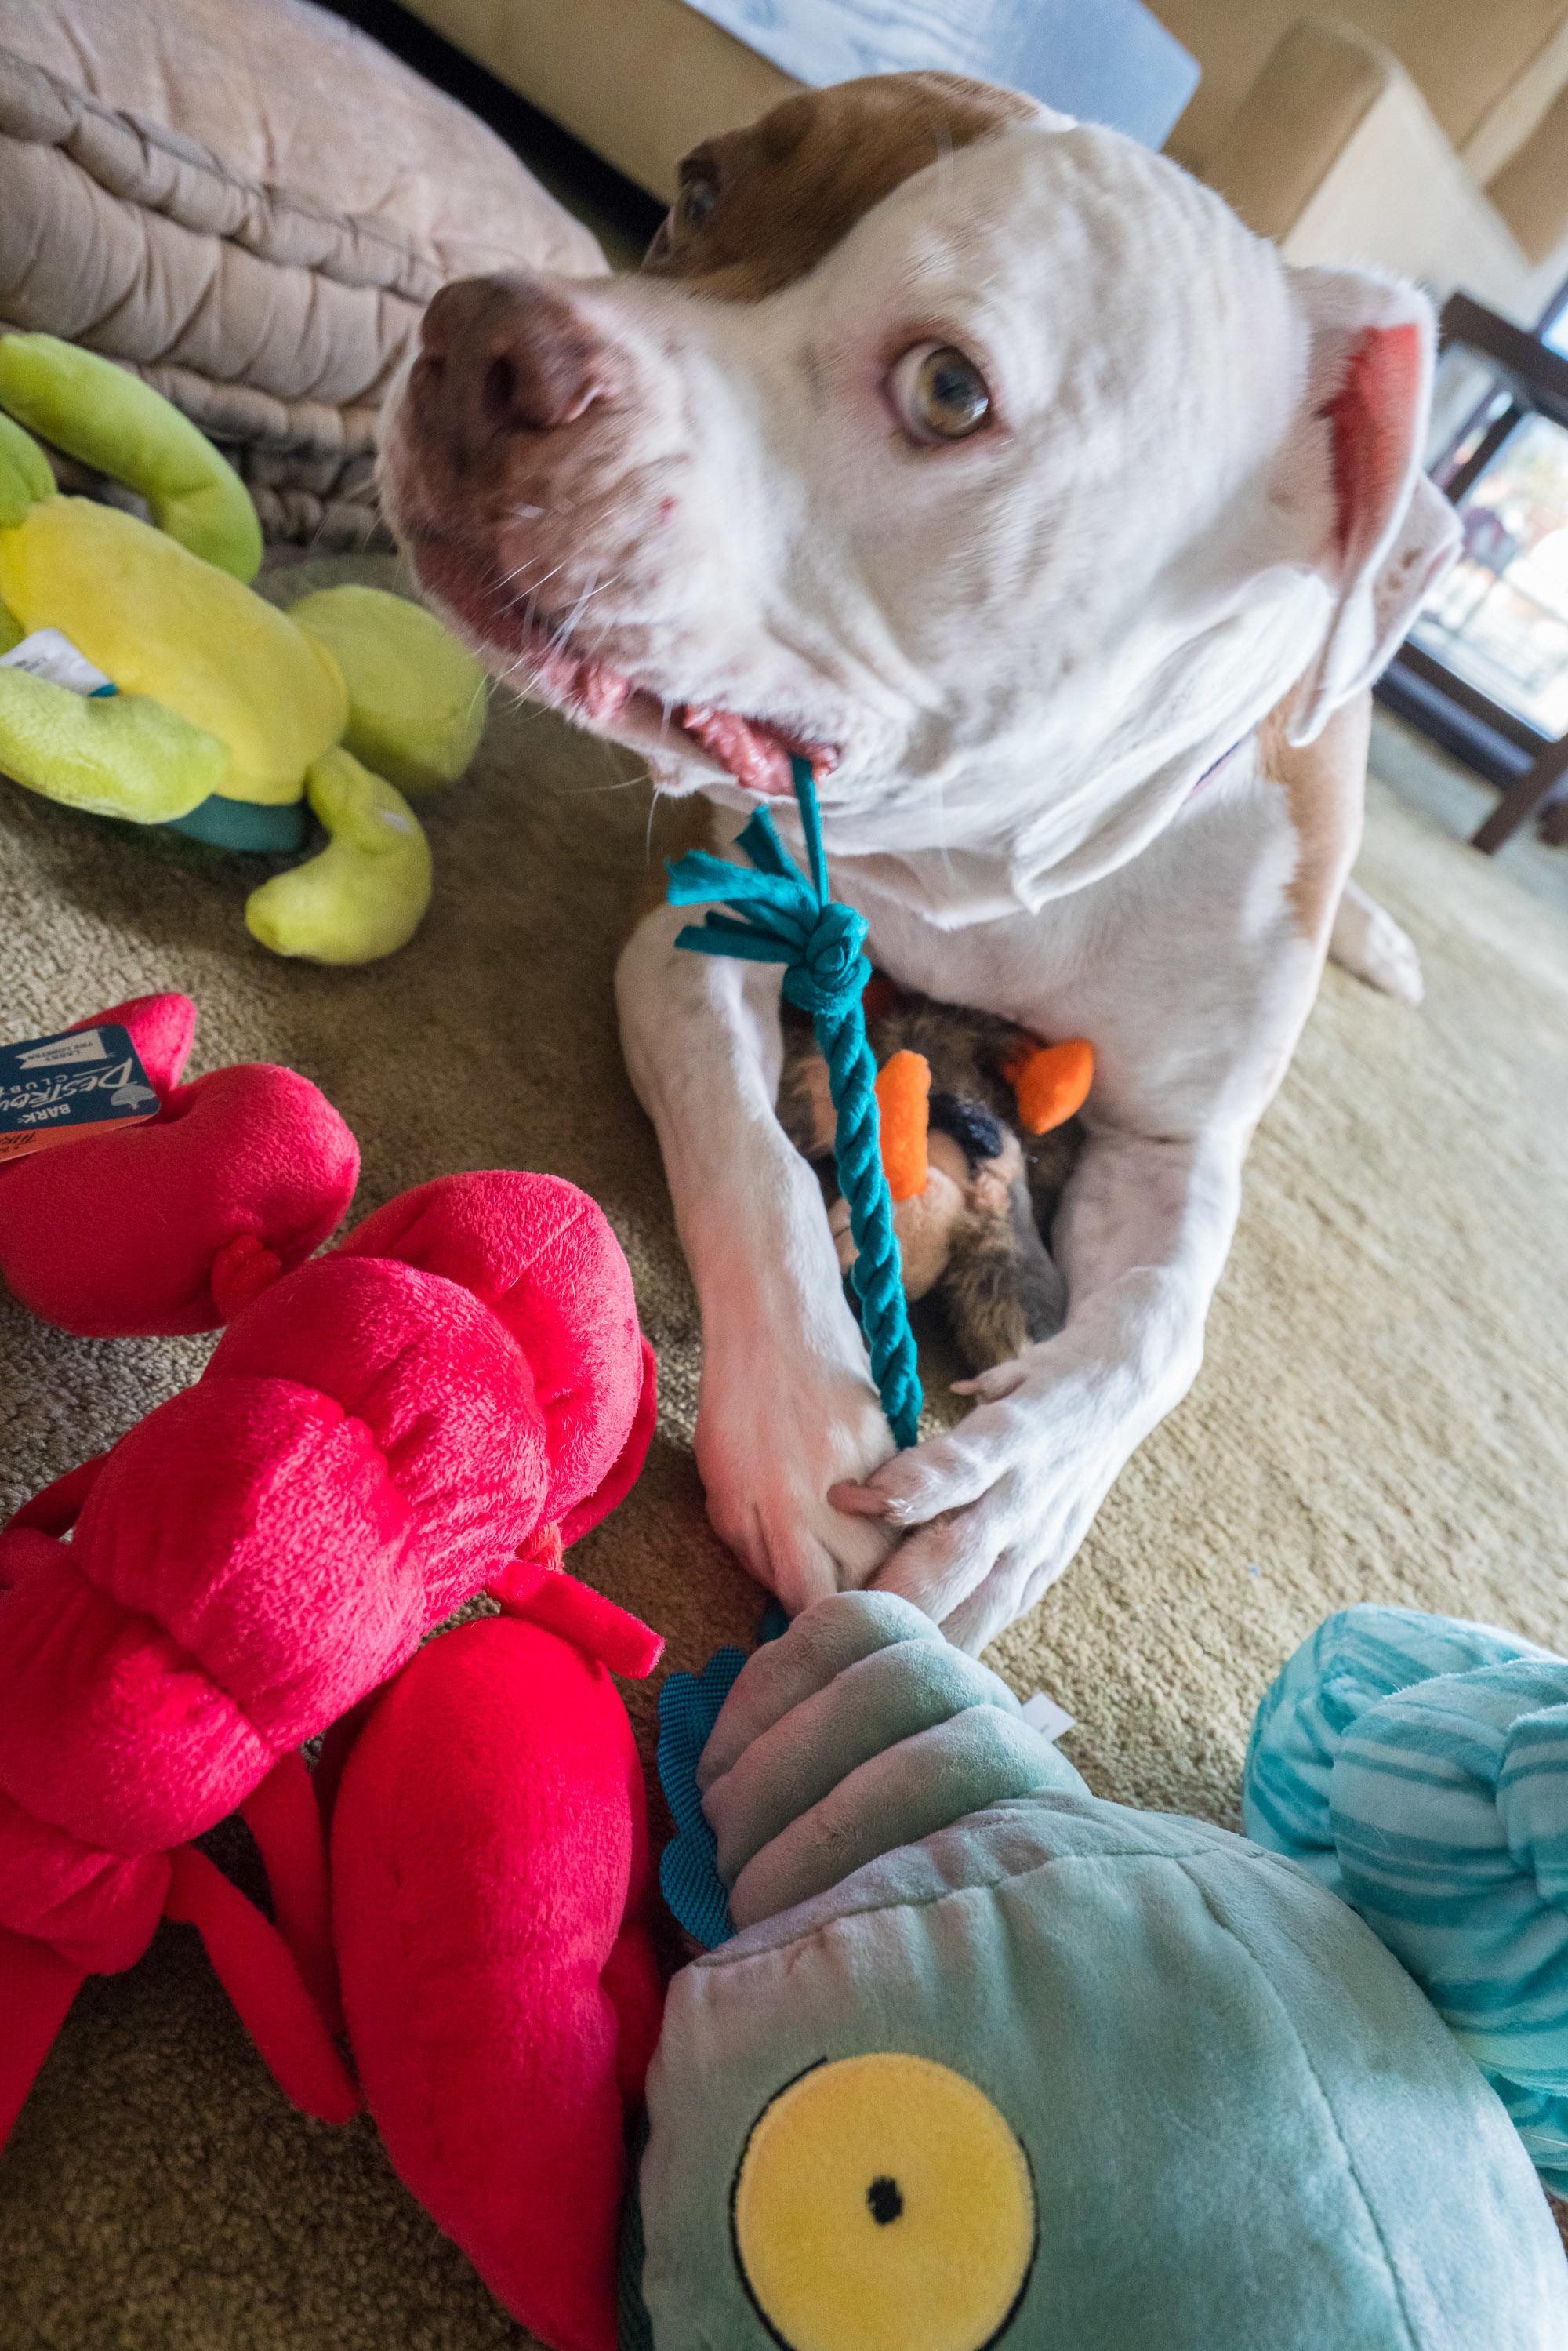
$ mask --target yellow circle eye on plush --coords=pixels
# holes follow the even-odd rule
[[[904,2053],[876,2053],[826,2063],[800,2076],[775,2096],[754,2125],[736,2177],[731,2204],[735,2252],[747,2294],[777,2342],[791,2351],[980,2351],[998,2340],[1027,2283],[1037,2242],[1037,2216],[1031,2170],[1018,2138],[998,2109],[970,2080],[940,2064]]]

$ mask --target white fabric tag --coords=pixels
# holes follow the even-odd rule
[[[1044,1691],[1038,1691],[1022,1705],[1021,1713],[1025,1721],[1049,1741],[1054,1741],[1074,1727],[1074,1719]]]
[[[110,678],[91,664],[61,631],[47,628],[30,634],[0,658],[0,666],[14,667],[88,698],[117,692]]]
[[[62,1066],[78,1066],[108,1060],[108,1052],[101,1031],[94,1029],[83,1031],[75,1031],[43,1041],[33,1047],[15,1050],[17,1067],[26,1071]]]

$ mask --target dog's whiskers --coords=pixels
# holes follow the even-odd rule
[[[623,571],[617,571],[605,579],[598,580],[582,593],[573,610],[572,619],[573,622],[589,602],[606,592],[624,576]]]
[[[552,628],[547,643],[547,653],[554,653],[568,643],[588,595],[592,592],[592,586],[598,576],[596,570],[591,576],[589,589],[581,593],[567,613]]]
[[[539,590],[565,568],[565,558],[539,579],[532,582],[524,592],[522,601],[535,597]],[[506,575],[497,577],[491,584],[498,590],[508,588],[530,568],[530,563],[526,561]]]

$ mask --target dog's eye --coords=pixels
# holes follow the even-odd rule
[[[889,392],[898,417],[915,438],[924,442],[957,441],[974,434],[986,422],[991,407],[990,392],[982,373],[966,355],[952,346],[915,345],[896,362],[889,379]]]
[[[675,213],[678,225],[683,230],[693,232],[704,226],[716,207],[718,198],[717,182],[709,176],[697,176],[689,180],[682,186],[676,202]]]

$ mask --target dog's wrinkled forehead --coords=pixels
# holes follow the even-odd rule
[[[703,142],[682,163],[680,193],[643,264],[648,274],[682,280],[692,291],[735,302],[758,299],[807,275],[865,214],[906,180],[940,160],[1023,119],[1061,120],[1018,93],[942,72],[876,76],[788,99],[751,126]]]
[[[924,330],[961,345],[988,376],[996,410],[1019,429],[1014,455],[1036,473],[1031,505],[1048,502],[1039,468],[1071,473],[1095,451],[1107,467],[1130,476],[1151,437],[1165,450],[1166,505],[1175,510],[1199,482],[1217,496],[1279,435],[1294,397],[1302,346],[1278,252],[1249,232],[1219,197],[1160,155],[1010,91],[936,73],[884,76],[800,94],[746,129],[704,143],[684,163],[682,190],[643,263],[644,275],[727,313],[736,324],[714,343],[729,372],[762,373],[776,392],[798,361],[820,390],[825,361],[855,371],[874,345],[885,366]],[[813,477],[831,479],[832,455],[813,442]],[[1046,446],[1027,429],[1032,421],[1051,426]],[[744,322],[758,313],[769,320],[755,336]],[[1000,455],[974,444],[977,465]]]

